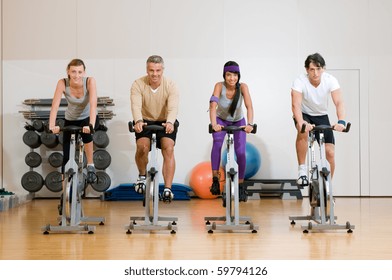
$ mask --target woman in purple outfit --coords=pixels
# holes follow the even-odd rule
[[[212,133],[213,141],[213,145],[211,153],[211,158],[213,182],[210,190],[213,195],[220,195],[220,173],[219,171],[221,159],[221,150],[226,135],[226,131],[222,131],[222,127],[229,126],[243,126],[244,130],[234,132],[234,147],[239,169],[239,185],[240,201],[246,201],[246,195],[242,184],[244,180],[246,164],[246,134],[252,132],[253,128],[253,109],[252,102],[248,87],[245,83],[240,83],[240,69],[238,64],[233,61],[229,61],[224,65],[223,72],[224,81],[216,83],[213,93],[210,99],[210,104],[209,108],[210,116],[210,120],[214,133]],[[243,110],[244,103],[246,110],[246,119]]]

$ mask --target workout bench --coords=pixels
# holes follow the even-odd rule
[[[247,191],[249,197],[255,193],[263,194],[267,196],[274,196],[272,195],[278,196],[283,199],[302,199],[303,197],[301,192],[302,186],[297,186],[297,183],[295,179],[249,179],[244,181],[244,185]],[[255,185],[257,184],[264,185],[280,185],[280,187],[274,188],[263,188],[261,185],[258,189]]]

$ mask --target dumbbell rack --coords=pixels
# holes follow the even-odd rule
[[[27,99],[23,101],[23,104],[30,107],[30,110],[19,111],[28,121],[25,126],[26,131],[23,137],[23,142],[30,148],[30,152],[26,155],[25,162],[29,167],[29,171],[24,174],[21,179],[22,187],[31,193],[35,193],[41,190],[44,185],[52,192],[58,192],[62,191],[61,174],[58,169],[62,164],[62,150],[57,149],[58,144],[62,144],[62,134],[56,135],[46,132],[44,128],[48,122],[50,114],[50,108],[52,104],[52,99],[47,98],[45,99]],[[97,103],[98,109],[98,115],[100,119],[100,125],[93,136],[94,144],[94,163],[97,170],[98,182],[91,185],[94,190],[99,192],[103,192],[109,188],[111,183],[110,176],[104,171],[111,164],[111,156],[105,149],[109,143],[109,139],[107,133],[106,121],[112,119],[114,115],[112,110],[107,109],[108,106],[114,106],[113,100],[108,97],[98,97]],[[47,160],[52,167],[56,168],[56,170],[49,172],[44,179],[40,173],[34,170],[41,164],[47,149],[52,152]],[[67,102],[64,97],[60,103],[60,110],[58,111],[56,124],[60,126],[64,125],[65,109]],[[40,151],[34,151],[42,145],[48,148]]]

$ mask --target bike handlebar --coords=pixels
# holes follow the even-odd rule
[[[153,124],[148,124],[143,126],[143,130],[158,131],[164,131],[165,129],[165,127],[161,125]],[[133,133],[135,132],[134,127],[134,123],[133,121],[129,121],[128,123],[128,127],[130,132]],[[178,127],[177,123],[175,123],[174,126],[175,128]]]
[[[313,127],[312,131],[320,131],[331,130],[335,130],[335,126],[323,125],[318,125]],[[351,123],[349,122],[348,122],[345,129],[341,132],[349,132],[349,131],[351,127]],[[301,133],[304,133],[306,128],[306,124],[304,123],[303,122],[301,129]]]
[[[60,131],[64,131],[74,133],[82,132],[83,131],[83,127],[81,126],[71,125],[67,125],[69,126],[60,127]],[[92,125],[93,124],[89,124],[90,132],[90,134],[92,134],[94,133],[94,129]],[[52,133],[54,132],[47,127],[46,126],[46,130],[48,133]]]
[[[224,126],[226,127],[222,127],[222,131],[228,131],[226,132],[231,133],[235,131],[244,131],[245,127],[246,126]],[[213,128],[211,123],[210,125],[209,123],[209,132],[210,134],[216,132]],[[253,127],[253,131],[252,129],[251,133],[254,134],[257,132],[257,124],[254,124]]]

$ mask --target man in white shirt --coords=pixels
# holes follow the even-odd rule
[[[298,177],[297,184],[301,186],[305,186],[309,184],[307,173],[306,160],[307,148],[307,141],[308,133],[314,125],[330,125],[328,114],[328,104],[330,95],[336,108],[338,122],[335,126],[335,131],[343,131],[346,125],[345,118],[345,110],[340,86],[336,78],[325,72],[325,61],[320,54],[316,53],[308,56],[305,61],[305,68],[307,73],[299,76],[293,83],[291,90],[293,116],[297,131],[296,146],[298,165]],[[335,142],[334,138],[333,131],[325,131],[324,135],[326,144],[326,157],[330,165],[331,173],[332,178],[335,168],[335,150],[334,146]],[[301,133],[302,124],[306,125],[305,133]]]

